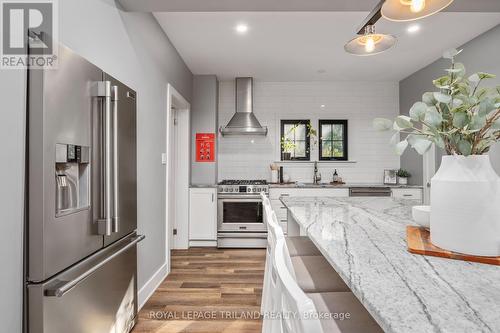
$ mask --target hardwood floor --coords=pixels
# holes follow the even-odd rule
[[[261,333],[260,307],[265,259],[265,249],[227,249],[205,248],[192,248],[188,250],[173,250],[171,258],[171,272],[141,310],[139,314],[139,319],[132,333]]]

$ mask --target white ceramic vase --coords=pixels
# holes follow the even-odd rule
[[[441,166],[431,181],[431,202],[430,225],[431,240],[433,244],[444,249],[464,254],[482,256],[500,256],[500,178],[493,169],[488,155],[454,156],[443,156]]]

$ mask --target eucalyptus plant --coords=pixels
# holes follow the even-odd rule
[[[397,154],[402,155],[409,145],[420,154],[424,154],[433,143],[450,155],[479,155],[487,153],[492,145],[500,139],[500,86],[493,88],[480,86],[486,80],[495,78],[495,75],[479,72],[466,77],[465,65],[455,61],[455,57],[462,52],[453,49],[443,53],[443,58],[451,60],[451,67],[445,70],[447,74],[432,81],[438,91],[424,93],[421,101],[415,103],[409,111],[409,116],[403,115],[396,117],[394,121],[381,118],[374,119],[373,124],[375,129],[385,131],[393,129],[395,133],[391,139]],[[400,134],[407,134],[406,138],[400,142]]]

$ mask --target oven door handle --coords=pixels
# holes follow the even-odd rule
[[[220,200],[229,199],[253,199],[251,200],[259,199],[259,201],[263,201],[262,200],[260,195],[247,195],[241,194],[243,195],[234,194],[236,195],[218,195],[218,199]]]

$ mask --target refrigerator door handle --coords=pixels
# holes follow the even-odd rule
[[[119,113],[118,106],[119,102],[118,93],[118,86],[111,86],[111,100],[113,107],[112,114],[113,112],[113,125],[112,123],[113,131],[113,164],[112,168],[113,178],[113,206],[112,227],[111,231],[115,233],[119,231],[119,192],[118,185],[119,187],[118,168],[118,111]]]
[[[100,162],[100,217],[98,220],[98,234],[110,236],[112,231],[112,219],[114,211],[112,205],[113,205],[112,192],[114,188],[113,164],[114,158],[113,149],[114,145],[113,122],[112,106],[111,85],[111,81],[100,81],[96,83],[96,89],[95,96],[101,99],[99,114],[100,124]]]
[[[130,243],[129,243],[119,250],[115,252],[111,255],[98,263],[92,267],[75,278],[69,281],[60,281],[53,287],[45,290],[44,295],[50,297],[62,297],[68,292],[94,273],[100,268],[107,263],[144,239],[146,237],[143,235],[137,235],[130,239]]]

